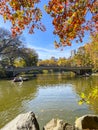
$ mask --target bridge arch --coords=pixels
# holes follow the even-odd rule
[[[60,70],[58,71],[62,70],[67,71],[71,71],[75,73],[77,75],[85,75],[87,73],[88,74],[92,74],[92,67],[71,67],[57,66],[34,66],[30,67],[26,67],[22,68],[23,67],[11,68],[5,70],[8,72],[13,72],[13,76],[14,76],[22,72],[26,72],[38,70],[38,71],[45,70],[52,70],[50,69],[55,70]]]

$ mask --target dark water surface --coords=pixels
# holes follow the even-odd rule
[[[35,113],[38,120],[41,126],[45,125],[47,122],[53,118],[58,118],[63,119],[68,122],[73,123],[76,118],[82,115],[90,113],[94,114],[98,114],[98,100],[94,101],[94,103],[89,105],[85,104],[81,105],[82,106],[78,105],[78,102],[80,98],[80,93],[83,92],[86,94],[90,91],[92,87],[98,86],[98,76],[93,76],[85,78],[86,77],[78,78],[73,77],[75,78],[66,77],[66,75],[54,74],[45,74],[41,75],[38,75],[38,77],[32,80],[24,82],[23,83],[22,85],[18,83],[12,83],[11,81],[5,80],[1,80],[0,83],[0,128],[6,124],[8,122],[17,116],[18,114],[30,111],[32,111]]]

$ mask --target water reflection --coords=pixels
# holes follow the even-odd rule
[[[0,124],[1,126],[13,118],[17,115],[22,112],[24,112],[24,109],[22,105],[22,102],[29,99],[30,100],[36,97],[37,89],[36,84],[35,86],[35,82],[30,81],[28,85],[28,83],[23,83],[23,86],[22,87],[18,86],[18,84],[15,85],[8,81],[0,81]]]
[[[19,82],[15,82],[11,81],[11,84],[16,87],[17,86],[18,87],[22,87],[23,85],[23,81]]]
[[[74,86],[72,87],[74,87],[77,94],[80,95],[81,95],[82,91],[85,95],[87,95],[92,92],[92,91],[96,86],[98,89],[98,77],[96,76],[94,77],[93,75],[92,77],[86,78],[78,79],[78,82],[76,82],[76,80],[73,82]],[[98,114],[98,98],[94,99],[95,98],[92,99],[91,97],[89,107],[92,111],[93,109],[95,113]]]
[[[98,114],[98,108],[97,103],[98,105],[98,100],[95,100],[92,105],[91,103],[90,105],[84,104],[81,106],[78,105],[78,101],[80,98],[79,96],[81,92],[88,93],[91,91],[91,87],[96,85],[98,84],[97,77],[80,78],[70,77],[63,74],[64,75],[52,74],[42,74],[44,75],[39,75],[36,79],[25,82],[20,86],[18,84],[14,84],[8,81],[0,81],[0,127],[1,127],[16,116],[17,115],[23,112],[32,111],[34,111],[38,117],[38,119],[41,125],[43,125],[48,122],[51,118],[56,117],[58,117],[73,123],[73,122],[77,116],[80,116],[84,114],[90,113],[94,113]]]

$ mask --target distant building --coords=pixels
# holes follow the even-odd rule
[[[38,59],[38,61],[42,61],[42,59]]]
[[[72,57],[76,54],[76,50],[72,50],[71,53],[71,57]]]
[[[54,57],[51,57],[52,60],[57,61],[58,59]]]

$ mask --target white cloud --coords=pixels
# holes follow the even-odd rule
[[[70,55],[70,51],[68,50],[64,51],[66,50],[62,51],[59,49],[57,49],[53,48],[55,49],[50,49],[39,47],[34,46],[30,45],[27,46],[34,49],[35,49],[38,54],[40,59],[48,59],[52,57],[52,56],[56,58],[63,57],[64,57],[68,58]]]

